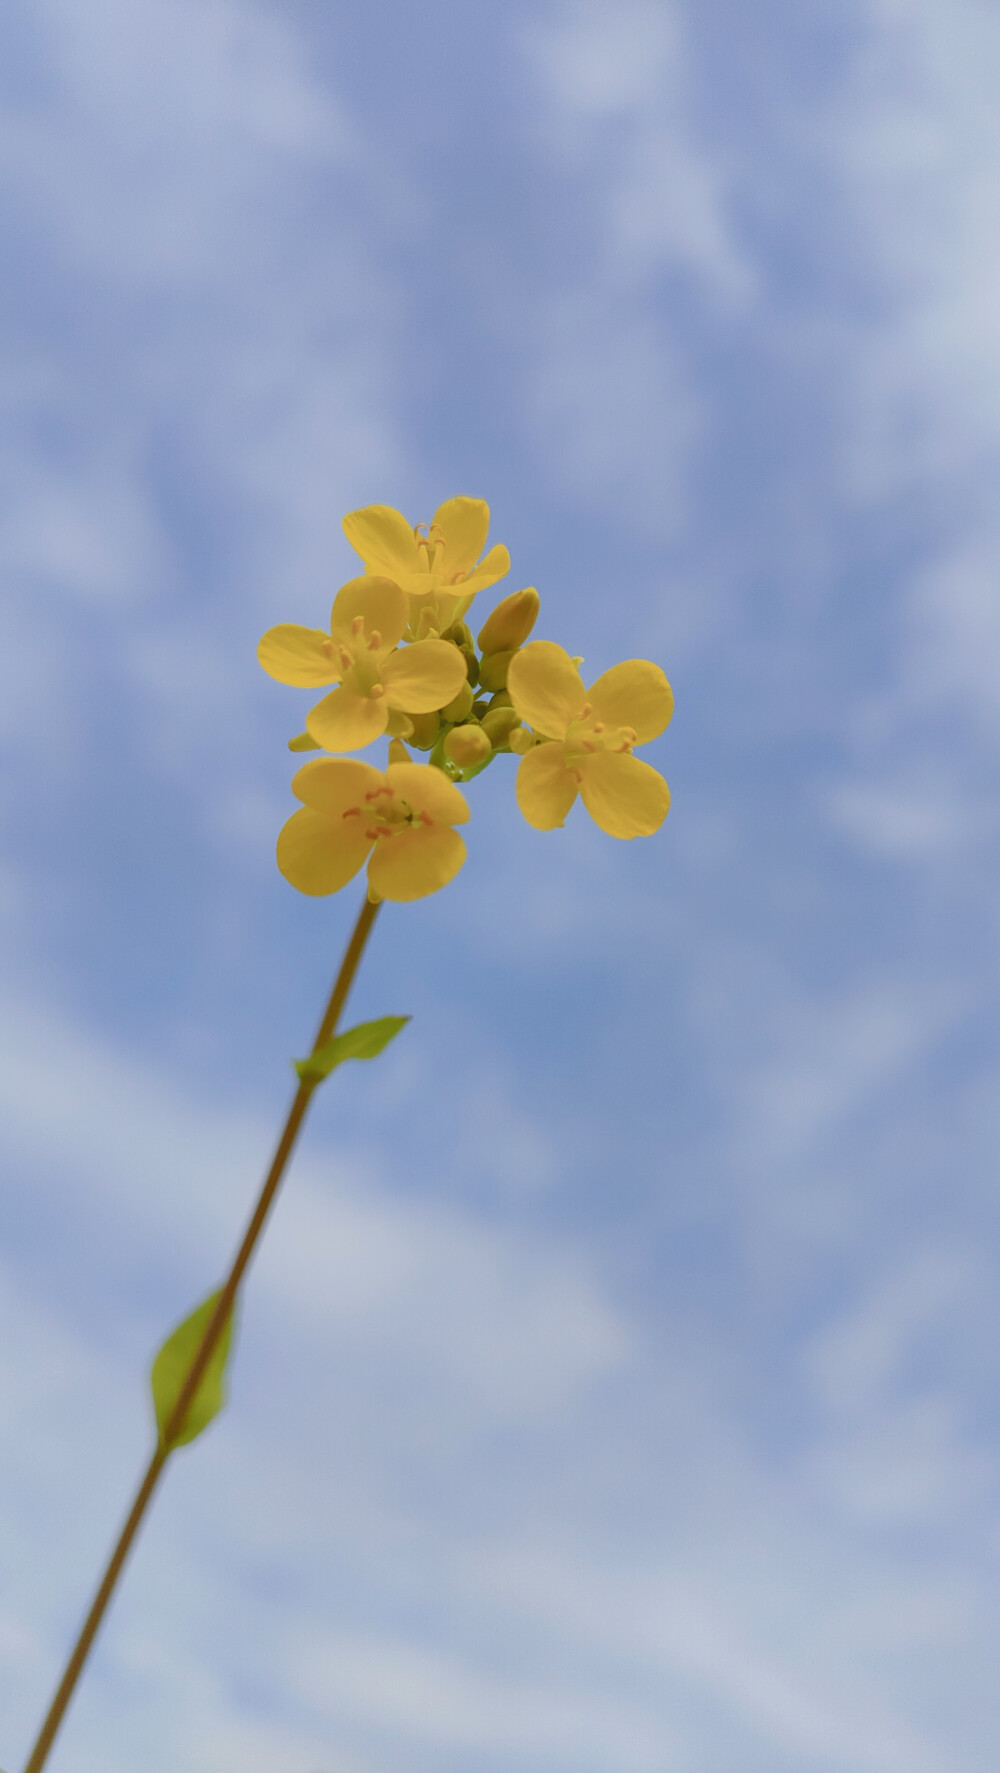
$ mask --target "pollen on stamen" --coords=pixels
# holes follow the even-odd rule
[[[381,699],[385,694],[385,688],[380,683],[372,686],[369,692],[369,698],[373,700]]]
[[[346,673],[351,668],[353,661],[350,652],[342,645],[339,649],[339,655],[342,671]]]
[[[333,653],[333,640],[328,638],[322,641],[320,649],[327,657],[331,657]]]
[[[363,615],[359,614],[353,618],[352,625],[352,634],[358,635],[364,630],[364,619]]]
[[[585,701],[581,709],[579,718],[584,719],[589,718],[593,711],[592,706],[589,702]]]
[[[593,735],[599,735],[604,733],[606,729],[604,722],[595,722],[592,728]]]
[[[368,650],[376,651],[382,646],[382,638],[379,631],[373,630],[368,642]]]
[[[354,816],[361,816],[361,810],[360,806],[353,806],[344,810],[342,814],[342,819]]]
[[[434,822],[431,816],[425,810],[421,810],[416,817],[418,822],[427,826],[432,826]]]
[[[582,741],[583,747],[587,752],[592,754],[596,752],[596,747],[592,741],[585,739]]]

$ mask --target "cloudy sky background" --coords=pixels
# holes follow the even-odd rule
[[[171,1470],[50,1765],[67,1773],[978,1773],[1000,1755],[1000,1517],[996,813],[1000,419],[1000,15],[977,0],[532,0],[532,4],[380,0],[9,0],[2,23],[0,553],[6,990],[0,1015],[0,1764],[19,1768],[149,1446],[144,1370],[164,1331],[216,1282],[255,1188],[359,897],[304,901],[273,868],[303,698],[257,671],[257,634],[279,619],[318,624],[352,565],[339,517],[374,500],[422,518],[457,491],[487,498],[519,584],[541,589],[541,633],[602,669],[635,654],[662,661],[677,694],[675,725],[652,751],[675,796],[660,837],[619,846],[576,813],[562,834],[527,829],[502,762],[474,785],[469,863],[448,893],[383,915],[351,1009],[415,1019],[381,1064],[343,1074],[322,1095],[248,1292],[229,1414]]]

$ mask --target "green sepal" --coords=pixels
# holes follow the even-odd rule
[[[192,1312],[170,1335],[153,1361],[151,1372],[151,1388],[160,1444],[164,1446],[167,1425],[178,1400],[220,1296],[218,1289]],[[169,1443],[170,1449],[189,1443],[205,1430],[227,1401],[225,1374],[233,1332],[233,1315],[231,1311],[188,1408],[182,1424]]]
[[[312,739],[307,731],[288,741],[287,748],[293,752],[309,752],[321,749],[317,742]]]
[[[292,1062],[301,1082],[318,1082],[325,1078],[346,1059],[372,1059],[378,1056],[412,1018],[408,1016],[389,1016],[359,1025],[334,1037],[306,1059]]]

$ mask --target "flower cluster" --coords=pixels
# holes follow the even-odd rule
[[[633,755],[634,747],[660,736],[672,717],[672,692],[661,668],[643,659],[617,664],[585,689],[576,660],[551,641],[529,639],[540,611],[538,592],[530,587],[504,597],[474,639],[465,619],[474,598],[509,572],[508,550],[498,544],[485,553],[490,511],[483,501],[459,497],[442,504],[430,525],[411,528],[399,511],[371,506],[346,516],[342,528],[366,568],[335,597],[328,632],[285,623],[266,632],[257,650],[262,667],[279,682],[327,691],[306,716],[306,732],[289,742],[292,751],[326,751],[299,770],[291,786],[302,804],[278,837],[278,865],[291,884],[313,896],[336,892],[366,866],[371,899],[416,900],[449,883],[463,863],[466,846],[454,827],[468,821],[469,807],[455,784],[470,781],[502,753],[518,756],[517,801],[529,824],[544,831],[562,825],[578,794],[597,825],[619,839],[653,834],[669,809],[669,788],[656,770]],[[390,757],[385,771],[345,756],[386,735]],[[426,764],[412,762],[408,748],[430,755]]]

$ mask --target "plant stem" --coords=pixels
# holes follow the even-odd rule
[[[104,1616],[134,1540],[178,1434],[233,1307],[238,1288],[264,1228],[318,1080],[306,1079],[299,1084],[261,1191],[183,1387],[148,1466],[31,1753],[23,1773],[41,1773]],[[325,1044],[335,1031],[379,908],[366,897],[344,954],[334,987],[313,1043],[313,1053]]]

